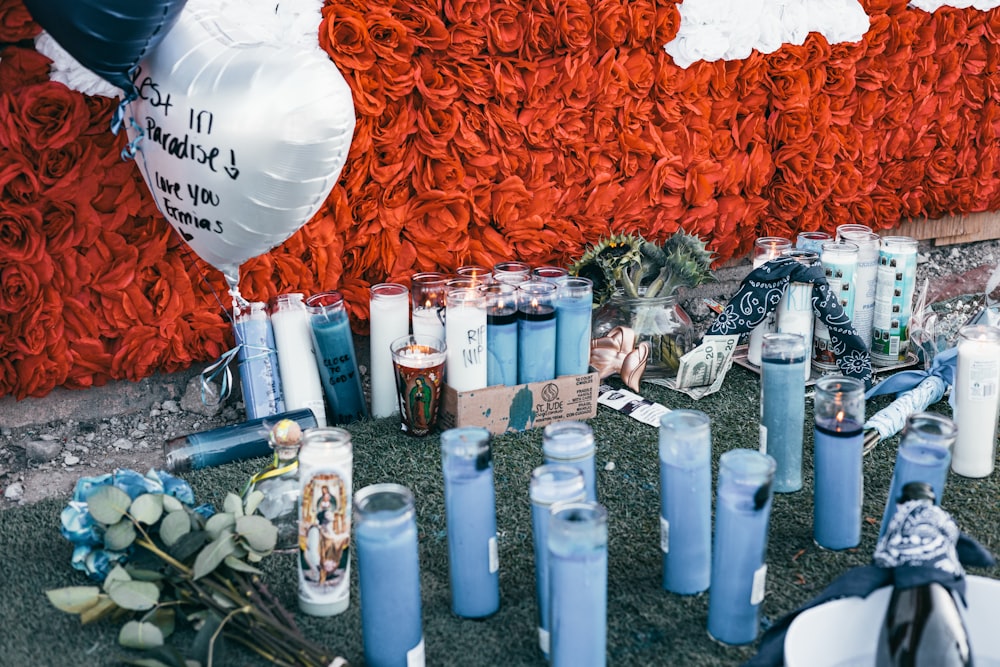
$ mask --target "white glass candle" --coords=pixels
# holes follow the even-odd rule
[[[782,333],[800,334],[804,341],[812,342],[813,338],[813,326],[815,318],[812,306],[812,283],[796,282],[789,282],[777,308],[777,332]],[[782,254],[792,258],[806,266],[811,266],[819,262],[819,257],[815,252],[796,250],[790,250]],[[804,377],[807,382],[811,375],[811,345],[809,345],[804,366]]]
[[[317,425],[324,428],[327,424],[324,393],[313,346],[310,318],[302,293],[287,293],[275,297],[271,305],[271,321],[276,345],[280,375],[283,379],[283,387],[286,410],[311,409],[316,418]]]
[[[395,373],[390,346],[393,341],[409,333],[409,291],[404,285],[393,283],[381,283],[371,287],[370,312],[370,345],[371,411],[373,417],[378,418],[392,416],[398,412],[398,404]]]
[[[486,387],[488,381],[486,340],[487,312],[485,299],[476,288],[460,288],[450,290],[447,297],[446,332],[447,359],[446,368],[446,384],[457,391],[468,391]]]
[[[820,254],[821,260],[830,291],[840,303],[847,317],[853,318],[855,299],[855,289],[854,276],[857,264],[858,245],[847,241],[823,243]],[[835,372],[838,368],[828,327],[817,317],[814,324],[814,337],[812,345],[812,365],[822,372]]]
[[[773,259],[779,257],[782,252],[791,248],[792,244],[791,240],[780,237],[762,237],[755,240],[754,247],[752,268],[756,269]],[[773,311],[765,316],[765,320],[750,333],[747,352],[747,360],[752,364],[759,367],[761,363],[761,352],[764,333],[770,333],[776,331],[776,315]]]
[[[878,265],[880,246],[880,236],[863,225],[843,225],[837,228],[837,239],[857,244],[859,248],[854,280],[855,284],[855,303],[852,320],[856,330],[867,348],[871,346],[874,317]]]
[[[445,326],[444,322],[447,287],[449,276],[445,274],[436,272],[421,272],[413,275],[411,282],[412,322],[412,334],[417,335],[424,335],[445,340]]]
[[[967,477],[979,478],[988,476],[993,472],[996,446],[996,433],[1000,403],[1000,328],[986,325],[969,325],[960,330],[957,345],[957,364],[954,388],[955,396],[955,423],[959,429],[952,456],[952,470],[957,474]]]

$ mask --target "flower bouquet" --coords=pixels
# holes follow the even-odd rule
[[[72,565],[101,585],[75,586],[46,591],[50,602],[60,610],[79,615],[83,623],[130,617],[120,630],[118,640],[123,647],[147,651],[147,657],[135,664],[175,667],[189,667],[192,659],[198,664],[211,664],[219,649],[219,636],[238,642],[276,665],[309,667],[347,664],[302,636],[292,617],[266,588],[255,565],[272,553],[278,533],[271,521],[254,513],[264,495],[253,491],[245,500],[228,493],[221,513],[208,505],[194,506],[193,492],[187,483],[155,469],[144,476],[130,470],[118,470],[113,473],[79,480],[71,500],[61,515],[62,533],[74,546]],[[180,616],[191,622],[197,631],[190,657],[165,644]]]

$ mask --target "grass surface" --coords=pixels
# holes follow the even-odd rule
[[[501,610],[482,622],[461,619],[451,615],[443,493],[438,437],[408,438],[399,432],[396,420],[382,419],[353,425],[355,491],[371,483],[391,481],[406,485],[415,493],[419,530],[424,632],[428,665],[545,665],[536,645],[534,578],[528,485],[531,470],[542,462],[540,430],[500,436],[493,441],[501,571]],[[602,407],[591,422],[596,436],[599,498],[609,511],[608,660],[611,665],[735,665],[754,654],[754,647],[723,647],[710,640],[706,632],[708,593],[687,598],[662,591],[659,543],[659,479],[656,429]],[[69,568],[70,546],[59,534],[59,513],[65,502],[50,501],[0,512],[0,665],[112,665],[124,654],[115,642],[120,623],[105,623],[81,628],[76,618],[57,611],[46,602],[45,589],[88,583],[83,575]],[[860,548],[843,552],[822,551],[812,542],[812,428],[805,428],[804,490],[775,496],[769,537],[767,586],[763,610],[766,622],[789,612],[818,593],[841,572],[870,560],[887,494],[897,439],[882,442],[865,460],[864,532]],[[720,392],[696,402],[679,393],[644,383],[644,395],[672,408],[695,408],[712,416],[714,479],[720,453],[739,447],[758,447],[758,378],[753,372],[734,366]],[[998,475],[979,481],[950,475],[943,503],[963,528],[995,552],[1000,552]],[[339,617],[320,619],[296,614],[306,635],[357,665],[363,663],[357,578],[354,574],[351,608]],[[267,461],[259,459],[186,474],[199,501],[220,505],[225,493],[239,490]],[[265,560],[266,582],[290,610],[296,610],[296,569],[292,555],[275,555]],[[218,665],[261,665],[253,656],[233,649]],[[869,403],[869,416],[890,401],[884,396]],[[974,573],[1000,578],[1000,567]],[[180,634],[172,642],[181,648],[189,635]],[[947,402],[930,408],[948,415]],[[807,424],[811,424],[811,400],[807,400]]]

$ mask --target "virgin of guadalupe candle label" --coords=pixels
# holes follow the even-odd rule
[[[300,557],[301,561],[299,589],[300,597],[318,605],[327,604],[349,596],[350,530],[350,510],[349,491],[351,480],[350,475],[336,470],[318,470],[303,480],[299,534]]]
[[[434,425],[440,392],[444,363],[443,354],[441,363],[433,367],[412,367],[399,363],[395,364],[401,409],[404,415],[403,429],[417,435],[426,435]]]

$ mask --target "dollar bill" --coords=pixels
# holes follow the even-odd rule
[[[659,378],[643,380],[681,392],[696,400],[716,392],[720,389],[731,366],[739,338],[739,335],[706,335],[700,345],[682,356],[676,377],[663,379]]]

